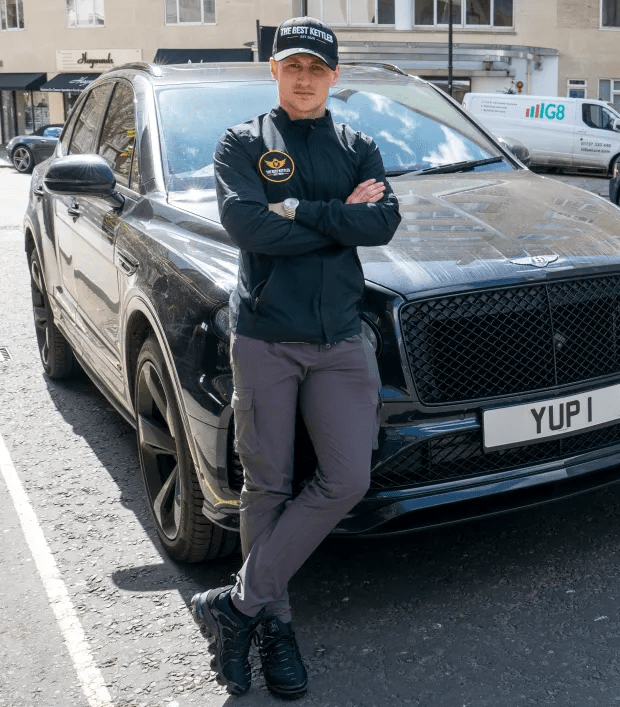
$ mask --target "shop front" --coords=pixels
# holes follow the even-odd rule
[[[22,134],[30,134],[43,125],[49,123],[49,107],[47,98],[39,89],[45,82],[47,78],[46,73],[0,73],[0,144],[6,144],[12,137]]]
[[[62,108],[63,114],[63,123],[68,116],[74,104],[82,91],[90,85],[94,80],[101,75],[98,73],[66,73],[62,74],[58,74],[41,86],[40,91],[44,93],[57,93],[62,95],[63,104]]]

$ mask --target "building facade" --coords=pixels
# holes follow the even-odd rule
[[[131,61],[258,60],[257,24],[268,28],[305,11],[330,23],[338,33],[343,61],[388,62],[445,86],[450,72],[457,99],[466,91],[518,91],[532,95],[580,96],[607,100],[620,106],[620,59],[617,48],[620,37],[620,0],[339,0],[133,0],[0,0],[0,142],[49,122],[63,122],[79,92],[104,70]],[[450,3],[452,7],[452,44],[448,43]]]

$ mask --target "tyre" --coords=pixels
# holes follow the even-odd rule
[[[40,358],[46,374],[53,379],[67,378],[74,374],[75,366],[75,361],[71,347],[56,326],[45,286],[42,268],[35,248],[30,255],[29,262],[31,278],[31,293],[34,321]]]
[[[19,145],[14,150],[12,156],[12,161],[16,170],[21,173],[31,173],[34,167],[34,157],[30,149],[23,145]]]
[[[142,346],[137,363],[135,390],[136,427],[140,461],[149,507],[159,536],[168,554],[177,561],[196,562],[230,555],[238,546],[238,534],[225,530],[209,521],[202,512],[203,498],[196,472],[188,446],[186,432],[181,417],[177,400],[160,346],[153,337],[149,337]]]

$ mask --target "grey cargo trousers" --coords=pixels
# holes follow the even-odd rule
[[[245,472],[240,507],[242,549],[244,561],[231,594],[233,604],[244,614],[254,616],[265,606],[267,615],[275,615],[285,622],[292,620],[287,589],[289,580],[339,521],[364,495],[369,488],[371,455],[379,424],[379,377],[376,359],[370,342],[360,334],[333,345],[267,342],[233,333],[231,345],[234,391],[232,400],[237,448]],[[315,477],[292,499],[293,461],[296,412],[298,403],[318,459]]]

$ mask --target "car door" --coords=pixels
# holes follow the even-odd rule
[[[75,324],[78,296],[74,273],[74,236],[79,219],[78,202],[77,197],[47,194],[47,198],[52,201],[51,212],[55,242],[56,256],[61,284],[53,295]],[[81,154],[93,152],[103,116],[108,103],[113,84],[109,82],[92,89],[84,99],[63,137],[62,154]]]
[[[131,188],[131,180],[137,181],[136,169],[132,171],[136,128],[133,89],[129,83],[120,81],[115,84],[102,125],[96,150],[108,163],[115,175],[118,189],[126,199],[124,208],[120,209],[100,198],[78,196],[76,206],[79,213],[73,235],[74,275],[77,295],[79,324],[90,343],[88,353],[99,374],[104,376],[108,385],[114,388],[120,396],[124,396],[119,327],[120,306],[119,285],[120,272],[117,267],[116,241],[118,232],[123,223],[123,213],[129,211],[136,196]]]
[[[613,129],[613,125],[618,116],[610,110],[603,106],[598,104],[586,102],[582,104],[581,115],[577,115],[577,125],[575,135],[575,166],[589,167],[606,170],[615,152],[618,135]]]

